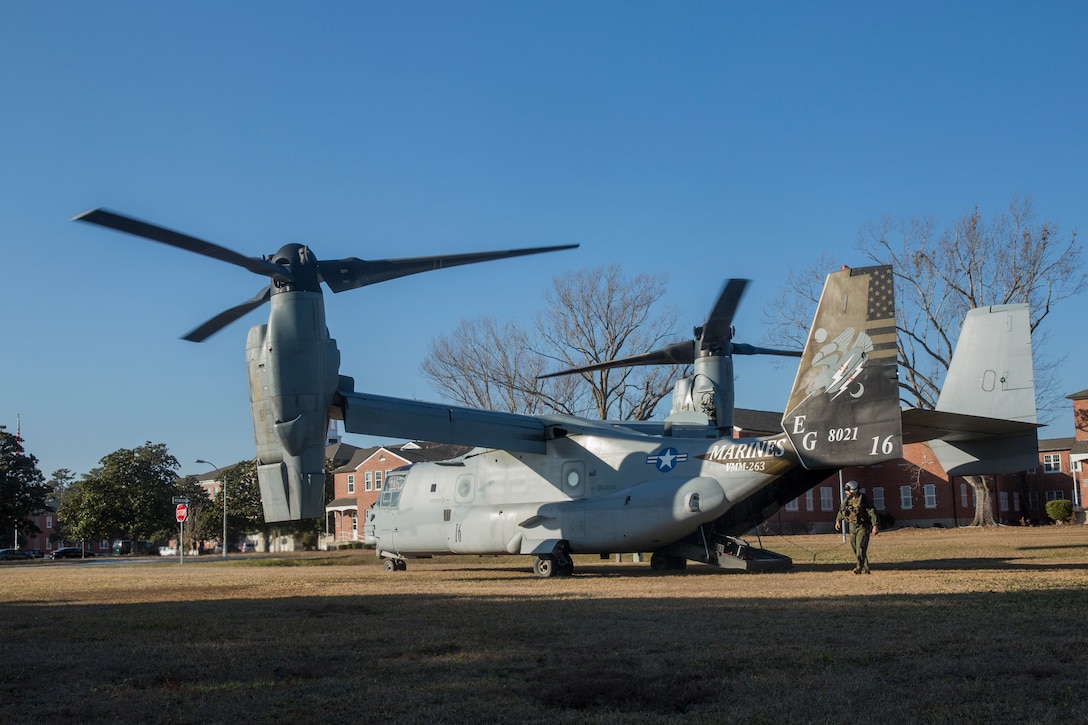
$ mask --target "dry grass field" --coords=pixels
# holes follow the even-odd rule
[[[650,572],[648,565],[578,557],[575,577],[541,581],[530,574],[528,558],[451,557],[410,563],[407,572],[385,573],[370,552],[319,553],[286,557],[127,562],[13,562],[0,566],[0,720],[7,722],[299,723],[322,722],[794,723],[799,722],[1074,722],[1088,718],[1088,527],[1068,526],[1002,530],[896,530],[879,535],[871,545],[873,576],[853,576],[848,548],[834,535],[767,538],[764,545],[795,558],[795,571],[785,574],[725,573],[694,565],[685,572]]]

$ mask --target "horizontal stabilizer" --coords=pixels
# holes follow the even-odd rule
[[[346,432],[445,443],[470,445],[541,454],[546,452],[546,425],[542,419],[531,416],[407,400],[377,395],[339,390]]]
[[[949,442],[938,440],[931,441],[930,446],[941,465],[948,475],[991,475],[1005,473],[1015,473],[1035,468],[1039,465],[1038,450],[1037,434],[1033,428],[1030,433],[1004,438],[996,438],[977,440],[964,440]]]
[[[934,440],[957,441],[987,439],[1008,437],[1023,434],[1033,434],[1042,424],[1014,420],[990,418],[937,410],[907,409],[902,411],[904,443],[916,443]]]

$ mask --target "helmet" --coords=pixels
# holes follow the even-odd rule
[[[852,480],[846,483],[845,487],[848,491],[855,492],[859,489],[859,482]]]

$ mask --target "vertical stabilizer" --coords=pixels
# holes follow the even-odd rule
[[[993,418],[1036,423],[1036,412],[1028,304],[1013,304],[972,309],[966,315],[948,372],[936,406],[936,410]]]
[[[1027,424],[1037,423],[1031,346],[1029,306],[1023,303],[971,309],[967,314],[935,409],[941,412],[996,420],[991,426],[975,422],[974,430],[990,429],[995,431],[989,434],[952,433],[932,442],[931,449],[949,475],[979,475],[1023,471],[1038,464],[1038,440],[1035,426],[1025,426],[1007,433],[996,421],[1015,421]]]
[[[783,428],[806,468],[838,468],[850,465],[865,465],[901,457],[902,440],[898,390],[894,292],[892,270],[888,265],[855,269],[845,268],[828,276],[814,319],[783,420]]]

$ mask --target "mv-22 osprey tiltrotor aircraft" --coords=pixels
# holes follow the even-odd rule
[[[406,560],[438,554],[523,554],[535,557],[533,572],[542,577],[571,575],[575,553],[651,552],[654,569],[680,569],[690,560],[730,569],[769,570],[788,568],[789,560],[736,539],[841,467],[875,464],[901,457],[903,442],[934,440],[933,450],[949,474],[989,474],[1027,469],[1037,463],[1034,391],[1027,306],[1013,304],[970,311],[936,411],[899,409],[893,276],[890,266],[843,269],[828,276],[778,434],[734,438],[732,354],[778,352],[732,343],[731,319],[745,282],[730,280],[696,339],[613,364],[693,363],[694,375],[676,383],[672,413],[663,421],[598,421],[558,415],[530,416],[434,404],[356,392],[353,379],[339,375],[339,352],[326,327],[320,282],[338,292],[431,269],[569,248],[565,246],[398,260],[317,260],[308,247],[292,244],[265,258],[247,257],[208,242],[103,210],[92,210],[76,218],[229,262],[272,279],[270,284],[250,300],[216,316],[184,338],[198,342],[267,301],[271,302],[269,322],[249,330],[247,360],[260,486],[266,521],[277,522],[324,516],[324,447],[329,418],[341,419],[347,432],[477,446],[454,460],[401,467],[387,476],[378,503],[365,514],[364,533],[390,571],[404,569]]]

